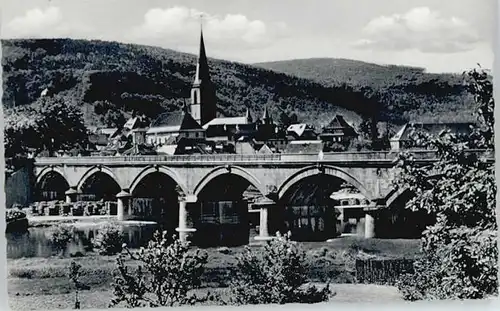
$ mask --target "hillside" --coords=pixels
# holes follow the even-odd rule
[[[311,58],[253,64],[259,67],[314,81],[326,87],[338,87],[346,84],[357,92],[369,87],[371,92],[378,93],[383,99],[386,108],[393,108],[402,112],[410,119],[429,120],[442,120],[453,121],[457,119],[465,121],[471,120],[473,108],[471,99],[465,92],[463,86],[463,76],[459,74],[441,73],[443,74],[427,73],[423,68],[393,65],[382,65],[347,59],[323,58]],[[454,112],[452,118],[447,112]]]
[[[3,103],[6,108],[34,103],[43,90],[47,89],[49,95],[63,96],[68,103],[82,107],[87,125],[112,125],[133,114],[145,114],[150,120],[162,112],[180,109],[189,94],[196,63],[196,56],[160,48],[111,42],[62,39],[41,39],[37,40],[2,40],[4,91]],[[306,78],[300,78],[259,67],[212,59],[210,63],[213,80],[217,88],[219,114],[228,116],[242,114],[248,106],[254,115],[260,115],[267,104],[277,120],[282,113],[296,113],[301,121],[309,122],[319,127],[327,123],[335,113],[343,113],[350,122],[358,123],[363,115],[371,115],[376,112],[391,122],[400,123],[410,118],[437,114],[448,115],[452,112],[470,109],[464,98],[462,88],[456,83],[435,79],[417,80],[385,89],[384,83],[369,84],[365,81],[343,84],[334,80],[349,74],[347,70],[331,77],[329,82],[322,78],[326,76],[327,70],[313,80],[305,74],[293,73]],[[368,97],[372,90],[360,86],[370,86],[379,91],[384,96]],[[358,72],[368,72],[369,65],[349,69]],[[396,67],[388,72],[392,75],[400,69]]]

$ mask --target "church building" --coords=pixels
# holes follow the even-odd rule
[[[217,117],[217,101],[215,85],[211,80],[209,67],[204,42],[203,33],[201,31],[199,55],[195,75],[190,94],[189,104],[181,111],[163,113],[153,122],[147,131],[145,140],[149,144],[157,146],[159,153],[176,154],[185,154],[188,149],[197,152],[211,153],[216,152],[234,152],[234,145],[237,140],[253,139],[259,141],[267,141],[274,138],[276,134],[276,127],[266,106],[262,119],[253,120],[248,108],[245,115],[233,117]],[[187,146],[187,150],[179,150],[178,146],[181,139],[183,140],[182,145]]]

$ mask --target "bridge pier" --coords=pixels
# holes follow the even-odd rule
[[[125,212],[126,210],[127,216],[130,216],[130,199],[131,195],[128,191],[122,190],[121,192],[116,195],[117,199],[117,218],[120,222],[121,221],[125,220]]]
[[[273,200],[266,198],[263,200],[253,204],[255,207],[259,207],[260,209],[259,235],[254,238],[255,240],[260,241],[264,241],[268,240],[273,239],[273,237],[269,235],[269,227],[268,223],[269,219],[269,212],[268,214],[269,209],[276,205],[276,204]]]
[[[183,242],[189,241],[192,236],[196,230],[191,220],[190,213],[192,213],[192,208],[196,208],[197,202],[197,198],[194,196],[188,196],[179,200],[179,221],[178,228],[176,228],[176,231],[179,232],[179,239]]]
[[[366,213],[365,216],[365,238],[367,239],[376,237],[375,236],[375,220],[373,214],[369,213]]]
[[[66,203],[72,203],[76,201],[76,198],[78,193],[76,189],[76,187],[70,187],[65,193],[66,199]]]

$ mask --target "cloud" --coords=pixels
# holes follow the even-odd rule
[[[404,14],[394,14],[390,16],[381,16],[372,20],[364,27],[363,31],[366,37],[353,43],[354,47],[362,49],[385,50],[402,50],[415,49],[425,53],[452,53],[473,50],[481,39],[474,31],[470,25],[460,18],[442,16],[438,11],[433,11],[427,7],[419,7],[411,10]]]
[[[11,38],[41,38],[75,36],[88,34],[90,30],[90,27],[64,21],[62,11],[57,7],[52,6],[45,9],[36,8],[26,11],[24,15],[15,17],[7,23],[3,31],[2,37]]]
[[[130,39],[134,41],[151,42],[161,43],[164,46],[170,46],[189,45],[197,42],[192,40],[194,35],[198,33],[200,28],[200,16],[203,15],[203,28],[204,34],[207,44],[215,48],[256,48],[266,46],[272,43],[286,32],[286,25],[282,23],[277,23],[267,24],[260,20],[251,20],[244,15],[238,14],[228,14],[223,17],[209,14],[190,8],[178,6],[166,9],[156,8],[150,9],[145,13],[143,23],[139,26],[133,29]]]

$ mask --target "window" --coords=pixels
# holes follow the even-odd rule
[[[197,138],[199,137],[199,133],[197,131],[195,134],[196,139]]]

